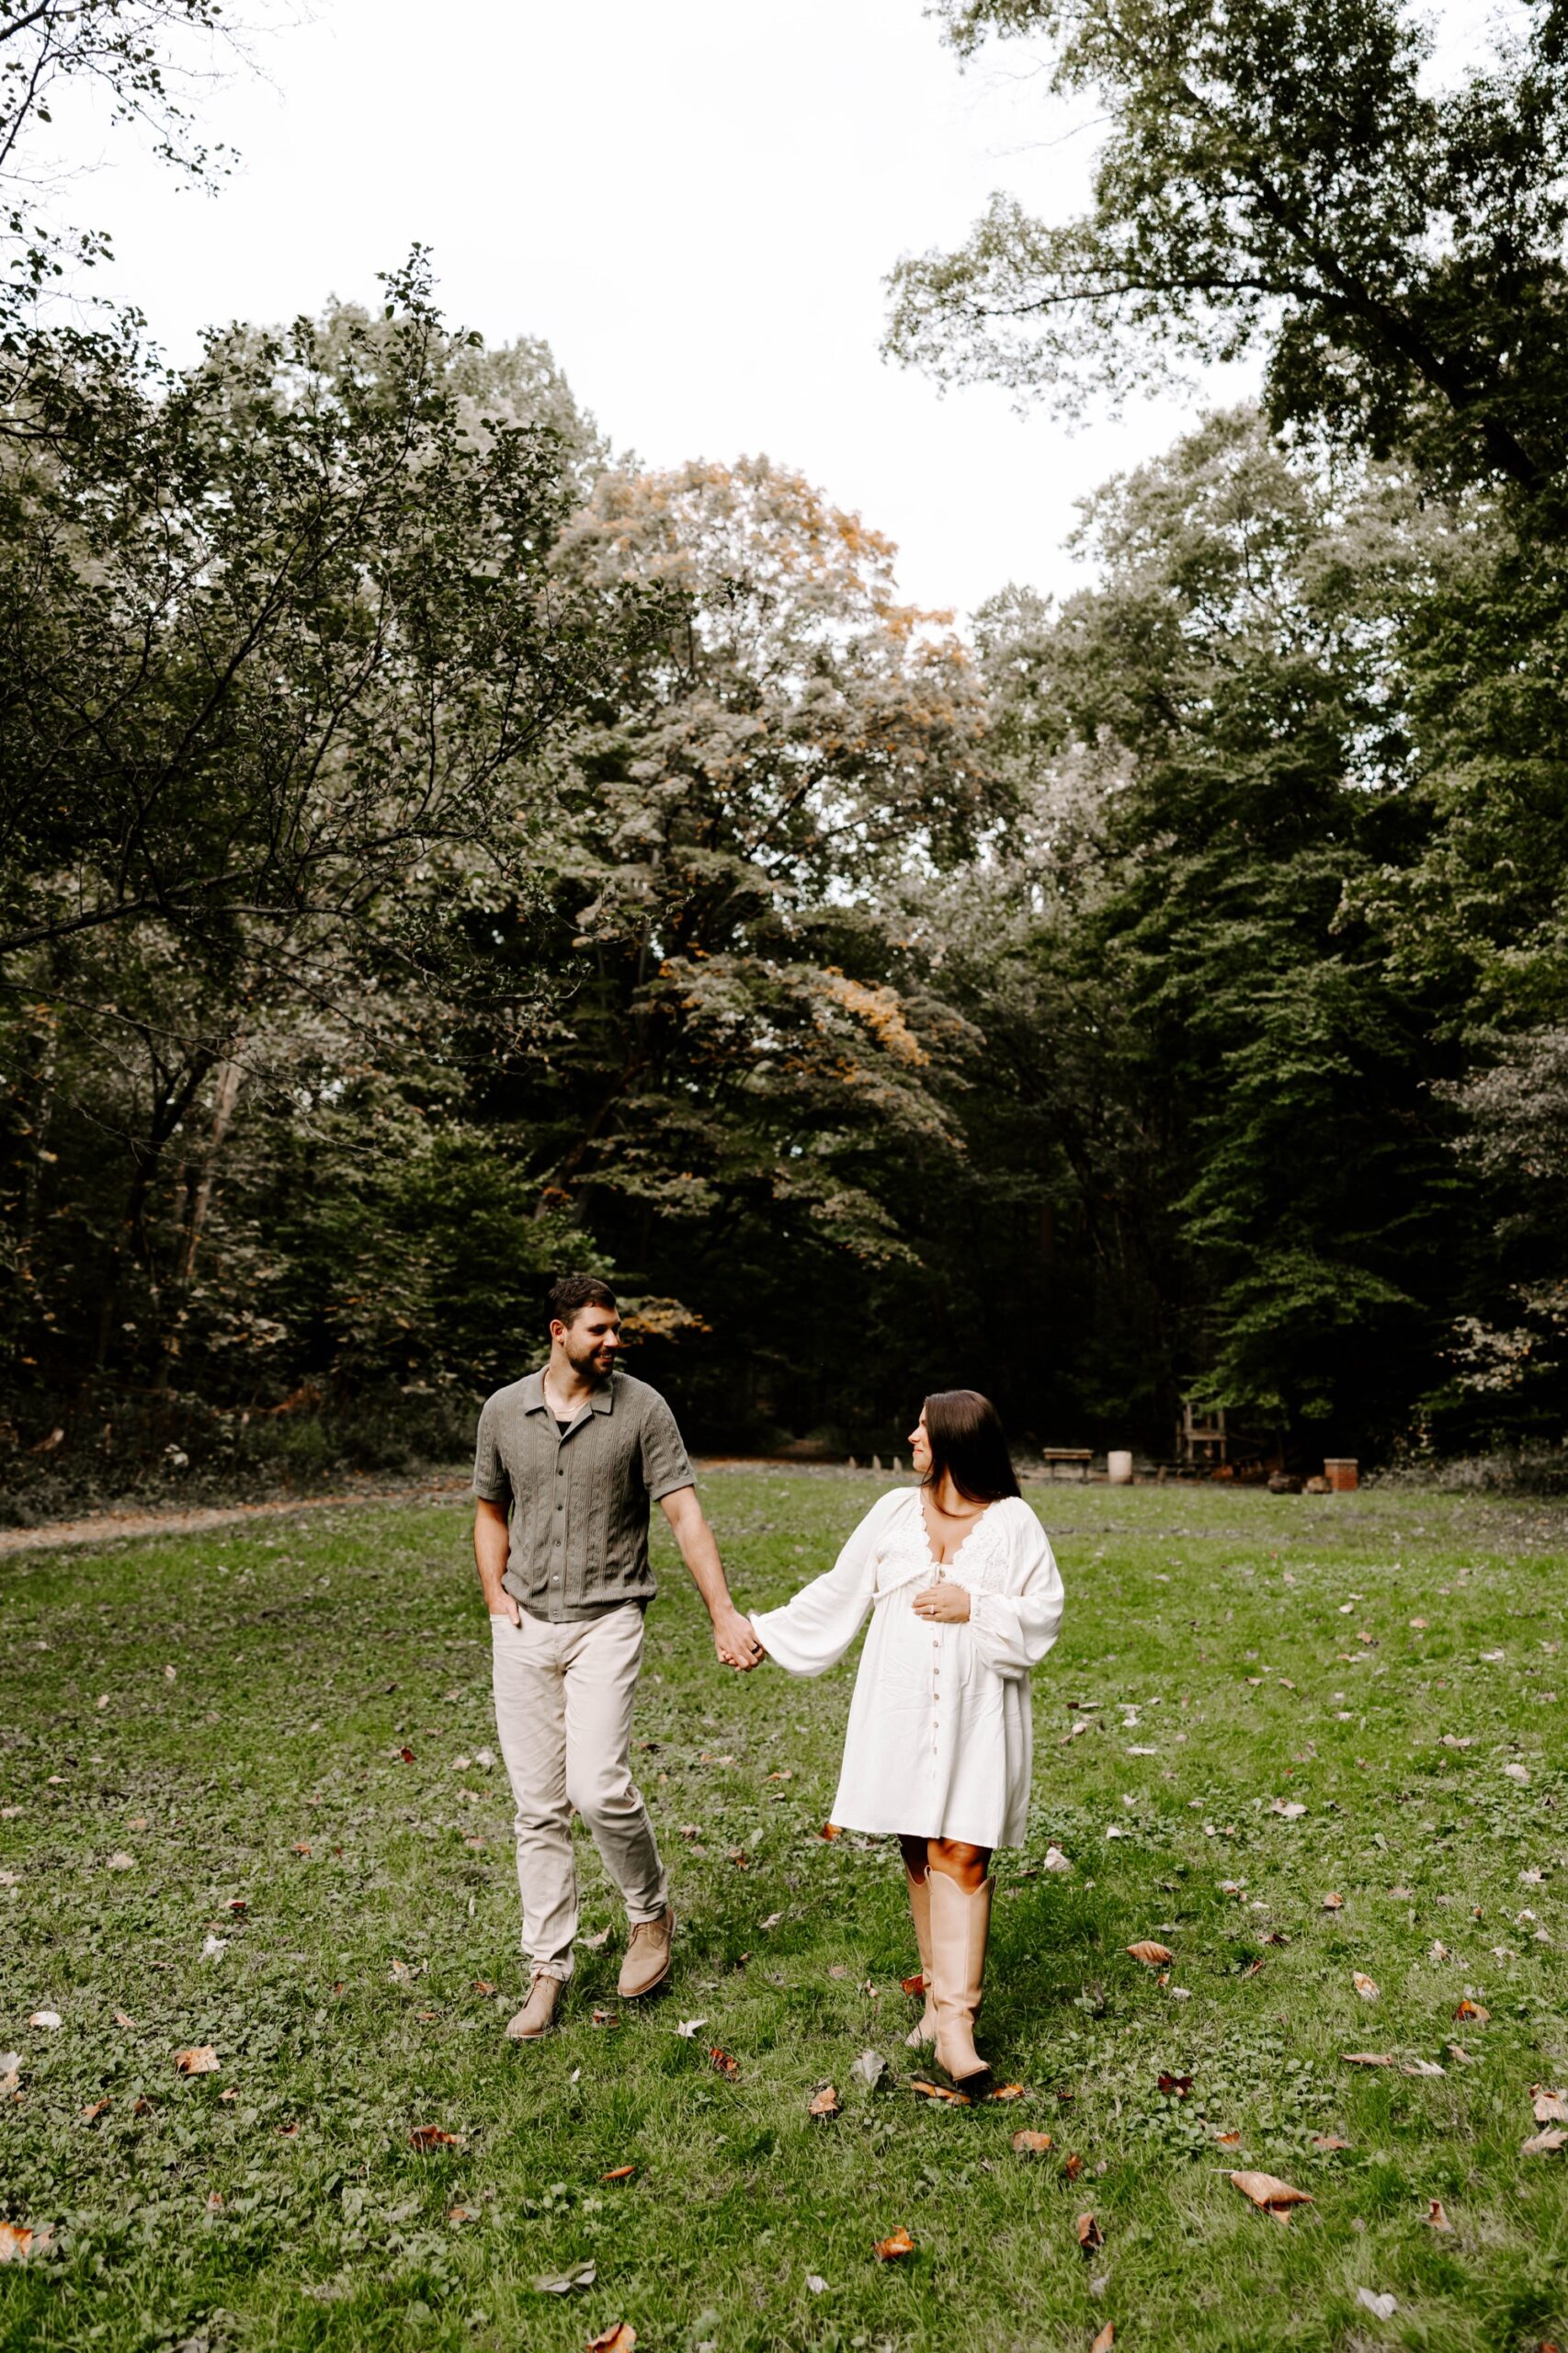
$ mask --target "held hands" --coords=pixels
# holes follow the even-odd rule
[[[913,1605],[915,1614],[928,1620],[949,1623],[965,1623],[971,1617],[971,1598],[968,1589],[961,1584],[942,1579],[916,1595]]]
[[[713,1620],[716,1653],[720,1662],[740,1672],[749,1672],[763,1661],[767,1654],[756,1638],[748,1620],[731,1605],[715,1613]]]

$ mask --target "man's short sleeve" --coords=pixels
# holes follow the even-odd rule
[[[477,1499],[497,1505],[509,1503],[512,1486],[497,1443],[495,1405],[493,1398],[483,1407],[479,1422],[472,1486]]]
[[[696,1484],[694,1475],[674,1415],[663,1397],[651,1396],[642,1422],[641,1443],[643,1475],[650,1498],[653,1503],[680,1489]]]

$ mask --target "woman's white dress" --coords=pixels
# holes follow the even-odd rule
[[[932,1556],[918,1488],[903,1487],[881,1497],[847,1540],[835,1566],[778,1609],[752,1614],[752,1626],[769,1656],[789,1673],[814,1677],[838,1663],[871,1613],[853,1696],[833,1821],[861,1832],[948,1838],[987,1847],[1022,1843],[1026,1831],[1033,1760],[1029,1674],[1057,1639],[1064,1596],[1051,1548],[1035,1515],[1020,1497],[990,1504],[950,1561],[939,1567]],[[968,1587],[971,1612],[966,1623],[934,1622],[916,1616],[913,1601],[939,1576]]]

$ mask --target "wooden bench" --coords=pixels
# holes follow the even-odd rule
[[[1087,1483],[1094,1453],[1090,1449],[1044,1448],[1042,1451],[1042,1459],[1048,1478],[1054,1480],[1075,1480]]]

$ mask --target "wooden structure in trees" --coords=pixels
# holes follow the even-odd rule
[[[1203,1408],[1195,1406],[1192,1399],[1185,1394],[1180,1397],[1181,1415],[1177,1431],[1177,1461],[1182,1468],[1212,1470],[1226,1465],[1230,1458],[1225,1407]]]

